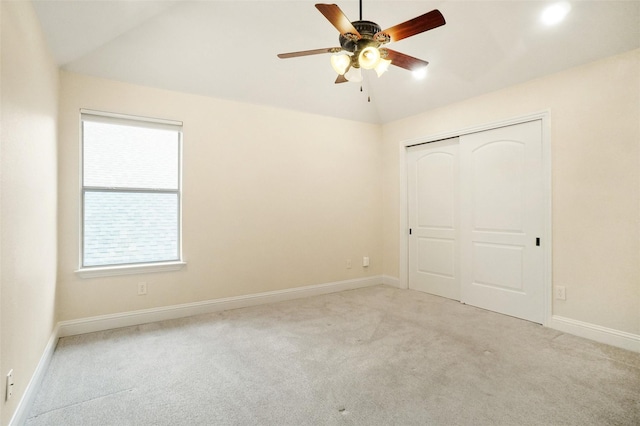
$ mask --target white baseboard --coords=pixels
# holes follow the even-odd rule
[[[636,352],[640,352],[640,335],[638,335],[600,326],[572,319],[554,315],[546,326],[554,329],[588,339],[629,350]]]
[[[325,294],[383,284],[399,288],[399,278],[387,276],[370,277],[254,294],[136,311],[59,322],[54,329],[33,375],[25,391],[9,424],[11,426],[19,426],[25,424],[30,409],[47,370],[59,338],[74,335],[185,317],[301,298]],[[640,336],[584,322],[553,315],[547,326],[563,332],[640,353]]]
[[[382,284],[384,280],[381,276],[369,277],[335,282],[254,294],[155,308],[122,313],[105,315],[59,322],[59,337],[62,337],[137,325],[165,320],[185,317],[265,304],[331,293]]]
[[[22,397],[18,404],[16,409],[9,423],[10,426],[20,426],[25,424],[31,408],[37,394],[40,388],[58,342],[59,336],[59,326],[56,325],[49,339],[38,364],[29,382],[26,387]]]
[[[59,338],[74,335],[148,323],[153,322],[252,306],[332,293],[383,284],[383,277],[379,276],[369,277],[295,288],[213,300],[115,314],[92,317],[75,320],[59,322],[54,329],[38,364],[9,424],[11,426],[22,426],[25,422],[51,360]]]
[[[386,285],[398,288],[402,288],[400,286],[400,279],[395,277],[384,275],[382,277],[382,283]]]

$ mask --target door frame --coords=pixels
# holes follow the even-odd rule
[[[408,186],[407,147],[429,143],[473,133],[534,121],[540,120],[542,125],[542,160],[544,193],[543,200],[544,227],[542,235],[543,262],[544,266],[543,277],[543,325],[548,327],[551,322],[552,312],[552,207],[551,133],[550,110],[543,111],[515,117],[485,124],[429,135],[422,137],[401,141],[399,147],[400,200],[399,235],[399,288],[408,289],[409,258],[408,217]]]

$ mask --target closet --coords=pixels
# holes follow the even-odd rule
[[[545,220],[542,145],[542,119],[468,134],[445,140],[407,147],[408,257],[408,280],[410,288],[460,301],[467,304],[539,323],[544,322],[544,253],[541,246]]]

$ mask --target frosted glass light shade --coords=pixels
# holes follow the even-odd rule
[[[362,73],[360,68],[351,67],[344,75],[344,76],[348,81],[353,82],[360,82],[363,80]]]
[[[380,53],[378,49],[374,47],[370,46],[362,50],[359,56],[359,63],[361,68],[367,69],[371,69],[375,68],[378,63],[380,59]]]
[[[341,54],[339,55],[333,55],[330,60],[333,68],[339,75],[344,75],[351,63],[351,57],[346,54]]]
[[[378,63],[375,67],[375,70],[379,78],[384,73],[388,70],[390,63],[391,65],[391,60],[384,59],[380,59]]]

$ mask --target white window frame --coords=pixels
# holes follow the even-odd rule
[[[74,272],[80,277],[87,278],[133,274],[163,272],[180,270],[186,263],[183,258],[182,245],[182,200],[183,196],[182,179],[183,140],[182,133],[183,122],[178,121],[136,116],[85,109],[80,109],[80,151],[79,202],[80,206],[79,217],[79,243],[78,262],[79,268]],[[84,195],[86,191],[104,191],[123,192],[122,188],[84,187],[84,142],[83,121],[101,122],[113,124],[132,124],[146,128],[167,129],[178,131],[179,136],[178,167],[178,187],[176,191],[146,189],[142,192],[155,193],[176,193],[178,197],[178,259],[173,261],[165,261],[95,266],[83,266],[84,244]],[[141,192],[135,188],[125,188],[124,192]]]

